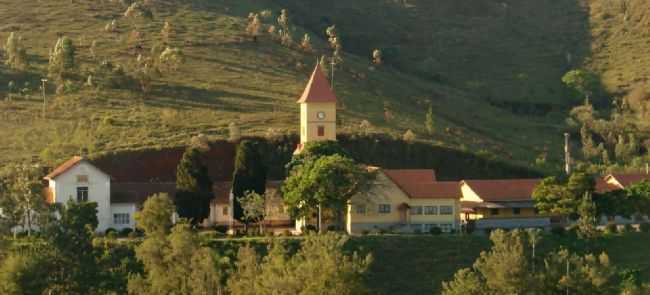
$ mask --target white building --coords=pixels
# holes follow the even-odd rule
[[[111,177],[107,174],[96,167],[82,157],[74,157],[60,165],[44,178],[49,182],[47,196],[48,202],[54,204],[54,203],[65,204],[70,200],[79,202],[86,201],[97,203],[98,216],[98,226],[97,231],[102,232],[109,228],[113,228],[119,230],[125,228],[134,228],[135,224],[133,217],[137,207],[135,202],[112,202],[111,197]]]

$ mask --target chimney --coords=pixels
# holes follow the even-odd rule
[[[571,173],[571,161],[570,148],[569,141],[570,137],[569,133],[564,133],[565,141],[564,152],[565,150],[565,171],[567,175],[570,175]]]

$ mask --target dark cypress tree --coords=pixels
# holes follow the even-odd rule
[[[189,147],[185,152],[177,167],[176,190],[177,190],[175,201],[178,213],[180,217],[189,219],[193,225],[197,225],[204,219],[209,217],[210,209],[210,202],[214,196],[212,188],[212,182],[209,176],[207,167],[204,163],[203,157],[201,153],[197,148]]]
[[[237,148],[235,162],[232,192],[235,199],[233,208],[234,210],[234,216],[237,220],[244,221],[243,214],[243,210],[239,202],[239,198],[245,195],[246,192],[253,191],[261,195],[265,194],[267,175],[267,169],[260,154],[258,144],[249,140],[245,140],[240,142]]]

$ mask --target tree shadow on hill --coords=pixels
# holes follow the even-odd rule
[[[268,97],[256,96],[220,90],[211,90],[175,84],[162,84],[155,86],[147,96],[146,103],[150,105],[180,109],[200,108],[243,113],[252,113],[263,109],[262,105],[272,103],[273,99]],[[252,103],[249,104],[235,103],[238,101],[244,100]],[[250,107],[258,103],[261,107]]]

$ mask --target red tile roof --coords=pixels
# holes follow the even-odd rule
[[[135,182],[125,183],[124,182],[111,184],[111,203],[131,203],[142,204],[151,195],[159,193],[167,193],[171,199],[174,199],[176,191],[176,184],[172,182],[153,183],[139,182]],[[213,189],[214,197],[213,201],[219,204],[223,203],[228,204],[231,186],[231,182],[227,181],[223,182],[215,182],[213,185]]]
[[[433,199],[450,198],[460,199],[460,187],[458,182],[449,181],[441,182],[436,181],[435,171],[431,169],[386,169],[382,172],[411,198]]]
[[[436,177],[434,169],[384,169],[383,172],[392,180],[396,183],[415,182],[432,182],[436,181]]]
[[[607,183],[606,179],[598,178],[596,180],[595,191],[598,193],[604,193],[621,189],[621,188],[615,185]]]
[[[511,201],[528,201],[532,200],[532,193],[536,185],[540,183],[543,179],[502,179],[500,180],[465,180],[461,183],[467,184],[481,199],[488,202]]]
[[[643,174],[640,173],[636,174],[612,174],[608,175],[605,179],[607,180],[608,178],[612,177],[620,183],[624,188],[630,185],[644,181],[650,181],[650,174]]]
[[[55,178],[66,171],[75,166],[79,163],[86,160],[82,157],[78,156],[74,156],[54,169],[54,170],[44,177],[44,179],[50,180]]]
[[[305,89],[302,95],[298,101],[298,103],[313,102],[319,103],[324,102],[331,102],[335,103],[337,101],[336,97],[332,91],[329,83],[322,71],[318,62]]]
[[[447,181],[443,182],[427,182],[423,183],[409,182],[398,184],[398,185],[410,198],[419,199],[460,199],[461,195],[459,183],[452,181]]]

